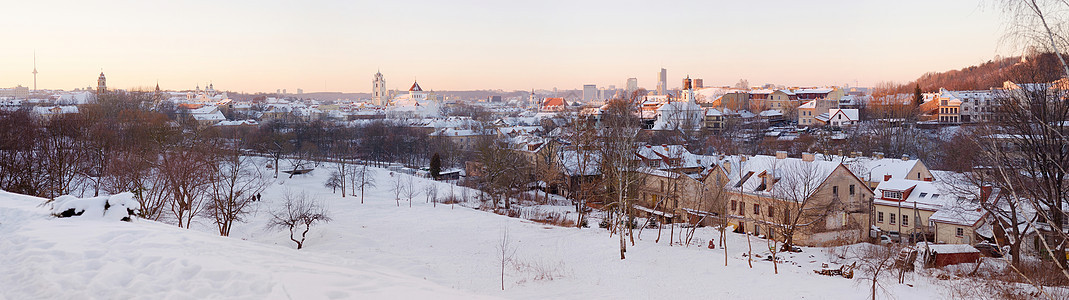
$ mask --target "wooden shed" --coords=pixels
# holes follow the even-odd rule
[[[925,252],[925,267],[941,267],[949,265],[964,263],[977,263],[981,256],[981,252],[972,246],[965,244],[927,244]],[[923,245],[920,249],[925,249]]]

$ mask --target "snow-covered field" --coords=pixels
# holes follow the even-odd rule
[[[323,166],[310,175],[276,179],[246,222],[236,225],[229,237],[218,237],[208,218],[200,218],[191,230],[152,221],[123,222],[75,218],[60,219],[48,216],[48,208],[39,206],[42,199],[0,192],[0,298],[15,299],[239,298],[256,299],[395,299],[434,298],[670,299],[857,299],[869,296],[869,283],[862,278],[848,279],[814,274],[821,264],[835,260],[826,248],[805,248],[803,253],[786,255],[776,275],[770,261],[755,260],[751,269],[746,260],[747,242],[745,235],[730,234],[727,264],[721,248],[669,246],[666,228],[659,243],[654,243],[657,229],[645,229],[628,251],[626,260],[619,260],[618,240],[592,221],[590,229],[562,228],[504,216],[459,205],[432,205],[420,194],[410,208],[406,199],[397,207],[391,188],[394,176],[407,176],[376,168],[377,187],[368,191],[363,205],[356,196],[343,197],[322,186],[330,172]],[[269,212],[281,204],[283,193],[308,192],[329,209],[334,221],[312,228],[303,250],[297,250],[284,231],[266,228]],[[948,297],[940,282],[919,275],[905,285],[884,283],[884,291],[900,299],[940,299]],[[506,227],[516,251],[505,272],[505,291],[501,290],[499,246]],[[719,234],[711,228],[699,228],[695,240],[702,244]],[[415,185],[438,184],[440,198],[448,194],[449,185],[416,177]],[[768,253],[765,240],[750,238],[755,253]],[[460,195],[461,187],[454,187],[454,193]]]

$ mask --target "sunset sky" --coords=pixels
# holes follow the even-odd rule
[[[369,92],[373,73],[380,68],[391,89],[405,89],[417,78],[424,89],[443,90],[499,89],[509,90],[576,89],[586,84],[623,86],[627,77],[637,77],[641,87],[653,88],[659,67],[668,68],[669,86],[679,86],[681,77],[703,78],[707,86],[733,84],[744,77],[752,84],[774,83],[794,86],[855,84],[868,85],[885,80],[909,81],[926,72],[956,69],[990,60],[996,55],[1015,55],[1018,49],[1001,42],[1003,17],[999,10],[972,0],[844,1],[617,1],[333,1],[321,0],[299,1],[72,1],[26,0],[6,3],[0,23],[5,41],[0,45],[0,87],[33,86],[33,52],[37,52],[38,87],[44,89],[72,89],[93,86],[101,69],[106,73],[109,88],[160,87],[177,90],[213,82],[217,89],[249,92],[277,90]]]

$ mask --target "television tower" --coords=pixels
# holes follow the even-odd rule
[[[37,85],[37,80],[36,82],[38,72],[36,68],[36,55],[34,50],[34,68],[32,73],[34,77],[34,89],[35,93],[37,89],[36,83]]]

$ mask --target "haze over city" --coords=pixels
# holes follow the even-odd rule
[[[389,78],[389,89],[405,89],[416,78],[428,90],[501,89],[505,90],[576,89],[586,84],[623,86],[625,78],[638,77],[640,87],[652,89],[658,69],[667,68],[672,89],[685,76],[704,78],[707,86],[730,85],[745,77],[751,84],[818,85],[870,85],[882,81],[909,81],[926,72],[955,69],[988,61],[998,54],[1015,55],[1019,49],[1000,44],[1000,10],[970,1],[756,1],[542,1],[520,2],[484,1],[198,1],[160,2],[18,1],[6,4],[8,13],[0,22],[7,30],[5,47],[0,48],[0,81],[3,86],[32,86],[35,51],[39,89],[70,89],[94,86],[97,73],[107,72],[109,86],[124,89],[153,86],[158,82],[163,89],[182,90],[212,82],[219,89],[248,92],[268,92],[286,88],[292,91],[370,92],[371,75],[380,70]]]

